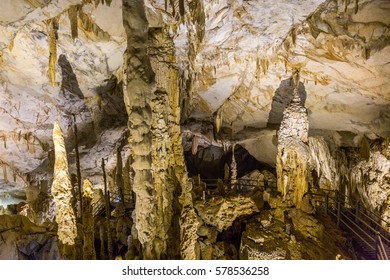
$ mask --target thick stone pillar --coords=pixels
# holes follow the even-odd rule
[[[146,19],[144,0],[123,0],[123,16],[128,46],[125,56],[124,85],[124,96],[129,119],[130,141],[132,151],[134,176],[133,189],[136,195],[135,215],[135,227],[137,231],[137,237],[142,246],[143,259],[180,258],[180,249],[179,244],[180,232],[179,219],[184,206],[192,206],[191,187],[187,174],[184,161],[180,128],[180,117],[179,96],[175,50],[172,38],[169,33],[169,27],[162,22],[155,23],[152,29]]]
[[[310,152],[308,146],[308,131],[309,127],[307,111],[305,107],[301,104],[300,98],[298,94],[299,76],[298,70],[294,70],[293,76],[295,85],[294,92],[294,96],[290,104],[285,108],[280,128],[278,132],[278,150],[276,162],[276,166],[278,185],[278,190],[283,195],[283,199],[287,207],[295,206],[300,209],[303,196],[308,190],[308,166],[310,158]]]
[[[56,221],[58,225],[58,236],[60,252],[63,259],[75,259],[75,239],[77,235],[77,231],[75,214],[72,207],[72,188],[68,168],[67,155],[63,135],[58,121],[54,122],[53,138],[55,153],[54,176],[51,191],[56,207]]]

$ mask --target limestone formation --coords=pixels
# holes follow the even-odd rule
[[[149,259],[171,258],[179,254],[177,239],[180,235],[180,231],[178,218],[180,214],[180,206],[187,210],[192,200],[190,196],[191,189],[185,167],[181,142],[180,125],[180,114],[177,69],[175,65],[175,51],[172,38],[166,25],[158,21],[152,29],[146,15],[144,0],[136,1],[124,1],[124,25],[126,30],[128,46],[125,57],[125,73],[124,92],[129,118],[130,139],[134,161],[132,165],[135,174],[133,190],[136,194],[136,217],[135,226],[138,238],[142,245],[144,258]],[[175,194],[181,193],[180,203]]]
[[[291,102],[286,108],[283,113],[283,119],[278,132],[278,150],[276,162],[277,164],[276,168],[278,181],[278,191],[280,191],[287,206],[295,206],[299,208],[304,194],[308,191],[308,164],[310,160],[310,152],[307,144],[308,140],[308,130],[309,128],[307,110],[301,103],[301,100],[298,94],[299,76],[298,70],[296,70],[293,75],[295,85],[294,92],[294,96]]]
[[[229,228],[238,217],[243,216],[248,216],[254,213],[260,212],[253,198],[240,196],[236,196],[230,198],[216,197],[215,199],[207,200],[206,202],[200,201],[196,202],[195,207],[197,211],[200,218],[208,225],[214,226],[220,232]]]
[[[388,201],[390,193],[390,159],[387,153],[390,148],[389,144],[386,145],[386,141],[383,141],[383,145],[373,149],[369,156],[369,159],[361,158],[357,161],[356,165],[352,166],[350,171],[351,187],[349,191],[352,194],[358,192],[365,208],[380,214],[382,218],[388,223],[390,223],[390,214],[388,205]],[[388,224],[382,224],[388,229]]]
[[[71,259],[76,245],[76,259],[82,259],[83,235],[86,258],[94,258],[93,237],[99,231],[100,246],[96,259],[333,259],[337,254],[350,259],[348,252],[339,251],[353,235],[346,232],[347,239],[341,236],[329,214],[325,217],[324,194],[328,193],[328,214],[334,212],[335,193],[347,196],[341,200],[340,208],[357,213],[369,210],[380,216],[383,227],[389,229],[390,213],[389,159],[390,113],[390,2],[386,0],[275,0],[271,1],[191,0],[1,0],[0,20],[0,214],[26,216],[21,218],[0,217],[0,223],[15,224],[0,229],[0,256],[17,259],[36,258]],[[61,171],[52,169],[59,166],[58,147],[53,148],[52,125],[57,118],[65,136],[61,143],[62,161],[68,156],[69,165]],[[94,194],[93,208],[83,209],[81,175],[90,180],[96,191],[105,189],[105,197]],[[26,218],[38,225],[46,227],[46,232],[24,231]],[[72,214],[88,219],[77,226]],[[76,197],[69,191],[69,173]],[[311,192],[318,194],[316,202]],[[91,210],[95,218],[92,226]],[[231,184],[235,191],[227,190]]]
[[[83,186],[83,210],[82,214],[83,218],[82,217],[83,225],[83,260],[91,260],[96,259],[96,254],[94,244],[95,239],[94,236],[94,221],[92,201],[93,199],[93,187],[91,182],[85,178]]]
[[[72,196],[72,188],[68,168],[67,155],[63,135],[58,121],[54,122],[53,134],[53,138],[55,154],[55,158],[53,182],[51,188],[51,193],[56,205],[56,221],[58,225],[58,233],[59,245],[61,253],[61,257],[65,259],[75,259],[75,239],[77,235],[77,231],[75,215],[71,204]]]

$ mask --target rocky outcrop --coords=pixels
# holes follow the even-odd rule
[[[240,259],[259,260],[292,259],[292,260],[311,259],[326,259],[331,260],[340,254],[346,259],[352,259],[353,256],[348,239],[344,237],[342,232],[336,228],[332,220],[325,218],[318,219],[297,209],[285,208],[282,219],[276,216],[277,209],[268,210],[264,211],[247,221],[245,230],[242,234],[240,246]]]
[[[225,197],[219,197],[212,198],[204,202],[200,201],[196,202],[195,207],[200,217],[206,224],[212,226],[216,227],[219,232],[229,228],[238,217],[243,216],[248,216],[259,211],[258,207],[255,201],[250,197],[238,196],[223,198]]]
[[[371,151],[368,159],[362,159],[358,160],[355,165],[351,166],[350,173],[351,194],[357,192],[359,195],[361,200],[366,208],[377,213],[379,212],[382,217],[387,223],[382,225],[386,228],[388,228],[390,223],[389,200],[390,194],[390,158],[389,154],[390,148],[389,140],[385,140],[378,143],[373,143],[371,146]]]
[[[61,252],[61,257],[64,259],[75,259],[75,239],[77,235],[77,231],[75,214],[73,210],[71,202],[72,198],[72,186],[69,175],[67,157],[63,135],[58,121],[54,122],[53,135],[53,139],[55,151],[55,158],[53,182],[51,187],[51,191],[56,207],[56,222],[58,225],[58,235],[59,245]]]
[[[29,259],[52,260],[59,259],[61,258],[56,237],[53,232],[48,232],[45,227],[38,226],[29,221],[27,217],[16,215],[8,216],[10,215],[0,215],[0,259],[5,260],[25,260]]]

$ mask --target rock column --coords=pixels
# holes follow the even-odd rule
[[[128,47],[125,55],[124,96],[129,118],[130,141],[132,151],[134,176],[133,189],[136,195],[135,216],[135,223],[136,235],[142,246],[142,254],[144,259],[178,258],[180,253],[179,243],[180,233],[179,218],[188,207],[192,208],[191,185],[188,179],[184,161],[180,128],[180,113],[177,71],[174,44],[167,25],[162,21],[153,23],[153,28],[149,25],[145,11],[145,5],[143,0],[127,1],[123,0],[123,12],[124,26],[126,31]]]
[[[308,163],[310,159],[310,152],[308,146],[308,131],[309,127],[307,111],[305,107],[301,104],[301,100],[298,94],[299,76],[298,70],[295,70],[293,74],[294,82],[295,86],[294,91],[294,96],[290,104],[285,108],[280,128],[278,132],[278,149],[276,162],[276,166],[278,185],[278,190],[283,195],[283,199],[287,207],[295,206],[300,209],[303,196],[308,190]]]
[[[56,221],[58,225],[58,236],[60,252],[63,259],[75,259],[75,239],[77,235],[77,231],[75,214],[72,207],[72,186],[69,174],[68,167],[67,157],[63,135],[58,121],[54,122],[53,138],[55,153],[54,176],[51,191],[56,207]]]

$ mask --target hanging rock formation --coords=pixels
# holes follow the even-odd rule
[[[294,91],[294,96],[290,104],[284,109],[283,117],[278,134],[278,150],[276,162],[276,166],[278,182],[278,191],[280,191],[287,206],[295,206],[299,209],[303,196],[308,190],[308,163],[310,159],[310,154],[307,143],[308,141],[308,130],[309,128],[307,112],[306,108],[301,104],[301,100],[298,94],[299,74],[297,69],[293,74],[294,82],[295,86]]]
[[[61,257],[64,259],[75,259],[75,239],[77,235],[76,218],[71,204],[72,196],[72,188],[68,168],[67,155],[64,142],[63,134],[58,121],[54,122],[53,134],[53,138],[55,153],[54,178],[51,190],[56,206],[56,221],[58,225],[58,233],[59,245],[61,253]]]

